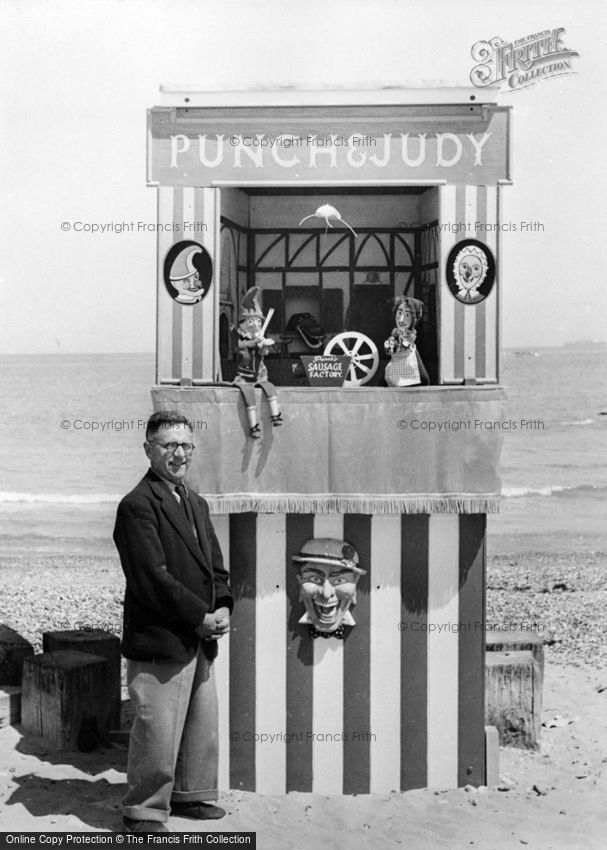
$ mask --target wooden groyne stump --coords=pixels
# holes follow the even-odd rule
[[[538,707],[538,685],[533,653],[528,650],[509,652],[490,652],[486,654],[486,723],[498,729],[500,744],[534,749],[539,746],[541,714],[541,701]]]
[[[537,673],[541,685],[543,685],[544,663],[544,647],[542,638],[535,632],[530,630],[515,630],[507,631],[487,630],[486,635],[486,652],[513,651],[531,651],[533,655]]]
[[[107,741],[114,701],[110,686],[111,676],[107,659],[96,655],[68,650],[49,652],[29,658],[24,662],[21,709],[23,730],[44,738],[47,743],[56,750],[81,750],[87,752]]]
[[[501,744],[532,748],[538,748],[540,740],[544,673],[544,648],[542,639],[536,632],[529,630],[491,630],[486,632],[486,723],[493,723],[489,713],[494,717],[499,714],[502,718],[502,723],[495,723],[498,729]],[[525,671],[526,662],[514,656],[520,652],[531,652],[533,672]],[[532,716],[523,722],[520,718],[526,717],[529,711]],[[508,664],[513,665],[515,669],[508,670]],[[516,679],[521,679],[518,685],[513,684]],[[522,679],[527,676],[524,685]]]
[[[21,716],[21,687],[8,685],[4,686],[0,685],[0,729],[8,725],[14,725],[20,722]]]
[[[78,630],[52,631],[43,633],[43,652],[68,651],[82,652],[106,658],[108,662],[109,678],[109,686],[112,696],[112,709],[109,726],[113,729],[120,729],[121,697],[121,662],[120,641],[119,637],[112,633],[104,630],[82,629]]]
[[[0,623],[0,686],[6,685],[20,687],[23,667],[25,659],[34,655],[34,650],[32,645],[16,631],[8,626]]]

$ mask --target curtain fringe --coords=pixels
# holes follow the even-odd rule
[[[308,514],[337,513],[382,514],[426,514],[441,513],[462,514],[499,513],[501,499],[500,495],[456,494],[430,494],[410,495],[406,494],[376,495],[352,494],[258,494],[236,493],[235,494],[213,495],[202,494],[208,503],[211,513],[218,514],[243,513],[304,513]]]

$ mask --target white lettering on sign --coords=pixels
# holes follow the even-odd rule
[[[426,155],[426,133],[418,134],[417,135],[419,142],[419,148],[417,158],[411,158],[409,155],[409,134],[401,134],[402,144],[402,159],[405,164],[412,167],[417,167],[425,161]],[[437,165],[438,161],[438,146],[437,149]]]
[[[341,364],[329,364],[325,361],[313,362],[308,365],[308,370],[310,373],[314,373],[319,377],[341,377],[343,370]]]
[[[458,137],[452,133],[444,133],[437,136],[437,165],[448,167],[452,166],[460,160],[462,155],[462,145]],[[447,140],[453,145],[451,158],[446,157],[444,153],[444,147]]]
[[[301,359],[305,367],[309,381],[312,386],[340,386],[343,384],[347,370],[350,364],[350,357],[341,355],[321,355],[309,356],[304,355]]]
[[[209,160],[206,156],[206,135],[199,135],[199,159],[201,164],[207,167],[212,168],[219,165],[223,162],[224,142],[224,136],[222,135],[215,136],[216,156],[214,160]],[[235,161],[233,164],[236,165]]]
[[[374,165],[378,167],[383,168],[389,164],[391,155],[391,148],[390,146],[391,134],[384,134],[382,138],[384,143],[383,156],[380,158],[374,154],[369,157],[369,161]],[[363,164],[365,164],[367,155],[365,154]]]
[[[290,147],[289,142],[291,137],[287,135],[284,135],[277,137],[277,144],[271,146],[271,151],[273,159],[280,167],[291,168],[297,165],[299,161],[297,157],[295,156],[289,158],[285,158],[278,152],[285,148]]]
[[[189,151],[190,145],[190,141],[188,137],[182,134],[180,134],[171,136],[171,168],[178,168],[177,155]]]
[[[428,165],[449,169],[461,162],[465,155],[473,155],[473,167],[482,167],[485,148],[492,133],[458,135],[447,133],[385,134],[375,137],[366,137],[366,147],[356,143],[358,136],[342,137],[332,136],[329,140],[313,135],[297,140],[306,144],[297,144],[288,134],[271,138],[261,134],[247,137],[199,134],[197,138],[197,157],[200,164],[210,169],[225,166],[237,168],[253,167],[258,169],[274,163],[282,168],[291,168],[300,165],[310,168],[337,168],[344,163],[357,170],[367,165],[383,169],[396,160],[413,169]],[[170,136],[170,169],[191,167],[194,153],[191,149],[193,139],[181,133]]]
[[[475,159],[474,166],[482,166],[482,149],[491,135],[490,131],[482,134],[481,138],[478,142],[473,134],[466,134],[466,138],[469,139],[475,150]]]
[[[327,146],[320,146],[318,142],[318,137],[315,135],[311,137],[311,143],[308,148],[309,152],[309,163],[311,167],[318,167],[318,156],[330,157],[327,163],[325,160],[325,165],[332,168],[337,168],[337,148],[335,145]],[[331,136],[332,140],[335,137]]]

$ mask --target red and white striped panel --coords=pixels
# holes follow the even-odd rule
[[[229,641],[221,641],[217,666],[220,706],[220,786],[272,794],[299,791],[328,794],[379,793],[429,786],[445,788],[484,783],[484,515],[376,515],[234,514],[213,519],[230,568],[235,604]],[[291,558],[310,537],[328,537],[351,541],[368,573],[359,580],[357,606],[351,609],[357,626],[346,629],[346,638],[311,638],[308,627],[297,622],[304,611]]]
[[[497,382],[498,304],[497,252],[498,248],[498,187],[457,184],[440,186],[440,331],[439,335],[440,353],[440,383],[459,383],[473,379],[479,382]],[[448,255],[456,243],[472,237],[488,246],[496,260],[496,280],[488,297],[478,304],[464,304],[455,299],[446,284],[446,266]],[[460,231],[453,232],[448,228],[460,226]]]
[[[207,188],[159,187],[158,192],[157,323],[157,383],[175,383],[181,380],[213,380],[217,373],[219,361],[215,331],[219,307],[219,190]],[[192,240],[204,246],[213,260],[213,279],[210,290],[202,301],[194,305],[182,305],[174,301],[167,291],[163,277],[164,260],[171,245],[183,240]],[[197,229],[204,224],[205,230]]]

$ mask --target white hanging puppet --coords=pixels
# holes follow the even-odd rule
[[[355,237],[358,236],[354,230],[342,217],[338,210],[330,204],[324,204],[317,208],[316,212],[305,217],[300,221],[299,226],[301,226],[307,220],[314,217],[324,219],[326,224],[327,228],[333,228],[331,221],[341,222],[347,226]]]
[[[384,343],[385,352],[391,357],[385,371],[385,379],[388,386],[395,387],[413,386],[423,384],[429,384],[429,377],[415,344],[417,334],[415,327],[423,315],[423,301],[407,296],[401,296],[395,300],[394,309],[394,319],[395,325],[389,337]]]
[[[265,337],[264,335],[274,310],[270,310],[265,321],[258,300],[259,287],[253,287],[246,292],[240,305],[239,324],[236,330],[239,357],[234,384],[239,388],[245,403],[250,436],[255,439],[262,437],[258,421],[255,402],[255,387],[259,386],[267,398],[270,410],[270,419],[274,427],[282,425],[282,417],[279,406],[276,388],[268,380],[268,373],[264,361],[265,354],[274,344],[274,340]]]

